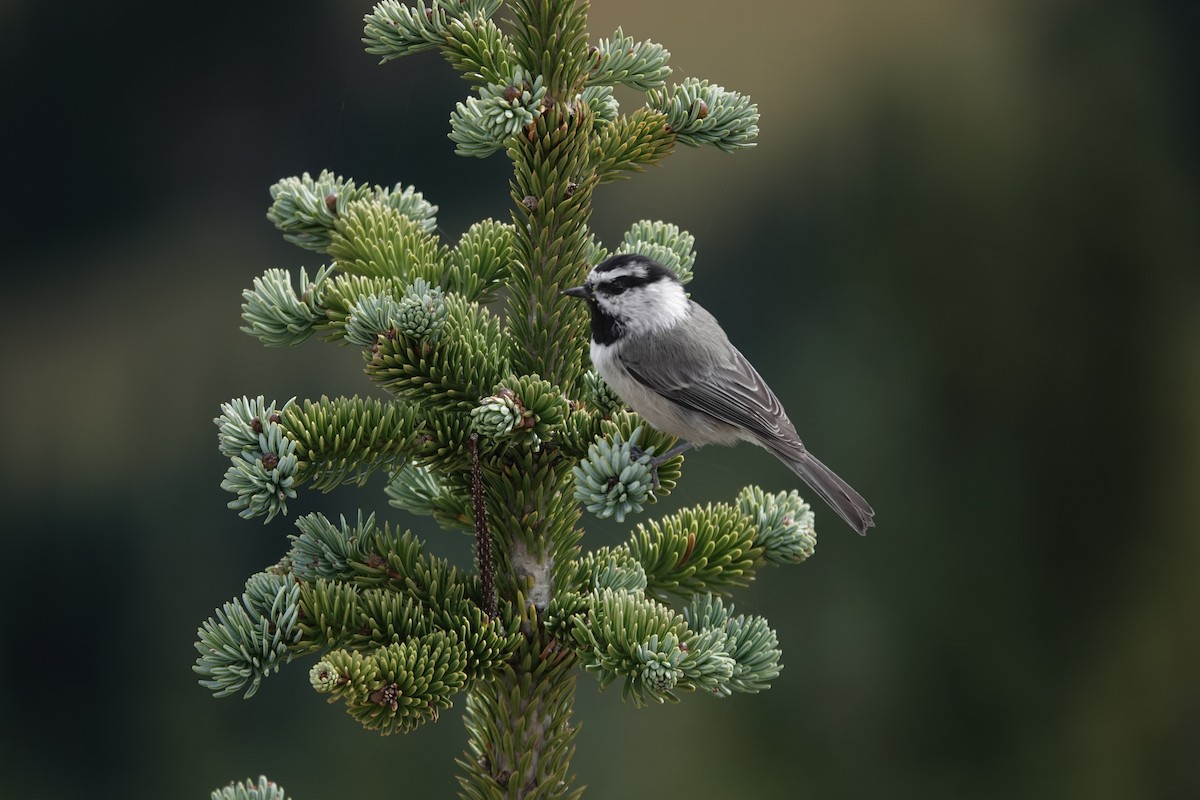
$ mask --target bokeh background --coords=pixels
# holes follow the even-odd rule
[[[762,113],[760,146],[735,155],[684,149],[648,174],[598,191],[595,228],[610,243],[640,217],[672,220],[699,238],[694,297],[711,308],[780,394],[810,447],[874,502],[880,527],[863,540],[818,508],[819,554],[801,567],[767,571],[735,600],[740,611],[767,615],[779,632],[786,668],[770,693],[636,710],[580,677],[577,773],[592,797],[1182,798],[1200,796],[1200,506],[1200,259],[1196,4],[1067,0],[819,0],[755,3],[604,1],[592,12],[593,35],[624,29],[668,46],[677,75],[704,77],[753,95]],[[434,53],[378,67],[358,43],[366,1],[227,4],[6,0],[0,7],[5,169],[2,403],[4,581],[0,581],[0,768],[7,797],[206,797],[213,786],[266,772],[298,799],[451,795],[463,736],[457,708],[409,737],[377,738],[307,689],[307,661],[269,679],[254,700],[214,700],[194,682],[195,627],[285,549],[289,520],[263,527],[226,511],[212,417],[229,397],[370,393],[355,351],[312,341],[289,351],[268,350],[238,331],[240,291],[267,267],[318,267],[316,255],[285,245],[264,218],[268,186],[280,177],[329,167],[364,182],[414,184],[441,207],[440,228],[451,241],[481,216],[507,217],[507,162],[454,157],[446,119],[467,88]],[[746,481],[786,490],[795,479],[765,453],[746,447],[689,456],[684,483],[652,513],[734,494]],[[468,564],[467,542],[386,507],[378,478],[366,492],[300,497],[291,512],[351,513],[359,504],[430,534],[431,549]],[[614,526],[589,533],[595,547],[621,534]]]

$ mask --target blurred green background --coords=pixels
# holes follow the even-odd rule
[[[735,600],[740,611],[767,615],[779,633],[786,668],[769,693],[638,710],[580,678],[577,773],[592,797],[1184,798],[1200,796],[1200,510],[1200,314],[1196,5],[1064,0],[824,0],[747,4],[597,2],[592,35],[624,30],[667,45],[677,76],[700,76],[752,95],[762,111],[760,146],[741,154],[683,150],[646,175],[598,191],[595,227],[609,244],[640,217],[670,220],[698,235],[694,297],[714,312],[779,393],[810,448],[874,502],[880,527],[862,540],[820,506],[818,556],[798,568],[769,570]],[[231,779],[267,773],[298,799],[453,795],[460,707],[406,738],[369,735],[307,688],[307,660],[268,680],[254,700],[212,700],[191,674],[195,627],[285,549],[290,521],[245,522],[226,509],[212,417],[229,397],[371,393],[355,351],[316,342],[277,352],[238,332],[240,291],[267,267],[318,267],[317,256],[284,244],[264,218],[268,186],[280,177],[328,167],[365,182],[414,184],[441,207],[441,230],[451,241],[481,216],[507,217],[507,160],[461,160],[446,138],[449,111],[467,88],[433,53],[378,67],[358,43],[366,2],[190,4],[5,1],[0,7],[6,167],[2,443],[5,574],[0,590],[0,768],[7,797],[201,797]],[[689,456],[683,484],[653,512],[733,495],[746,482],[791,489],[794,476],[749,446]],[[351,513],[359,504],[428,533],[434,550],[468,564],[467,541],[385,507],[379,478],[366,491],[300,497],[291,512]],[[596,526],[588,546],[614,542],[622,526]]]

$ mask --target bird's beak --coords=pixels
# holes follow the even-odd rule
[[[570,296],[583,299],[591,299],[592,295],[590,288],[586,285],[579,286],[566,289],[561,292],[562,295]]]

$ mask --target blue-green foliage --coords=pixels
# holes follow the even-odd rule
[[[406,732],[436,717],[465,691],[472,756],[464,761],[463,797],[492,799],[542,786],[530,797],[569,796],[567,765],[573,746],[571,670],[580,665],[635,704],[668,701],[695,689],[718,697],[765,689],[780,670],[777,637],[763,618],[735,614],[720,597],[750,582],[761,565],[800,562],[814,550],[812,511],[794,492],[770,495],[750,486],[732,503],[700,505],[636,525],[627,541],[582,551],[581,510],[622,523],[674,489],[684,459],[652,463],[677,441],[645,425],[586,363],[586,309],[562,293],[609,252],[641,253],[690,280],[696,257],[694,236],[667,222],[643,220],[606,248],[587,227],[595,187],[660,162],[679,142],[735,150],[754,145],[759,112],[746,96],[694,78],[668,87],[670,52],[617,31],[589,48],[585,4],[567,0],[512,0],[504,26],[491,20],[502,0],[382,0],[364,19],[364,44],[383,61],[437,49],[470,84],[470,94],[451,111],[449,137],[460,155],[482,157],[502,151],[513,161],[513,219],[472,224],[454,244],[437,225],[437,208],[412,187],[363,185],[328,171],[283,179],[272,187],[268,218],[288,241],[329,259],[313,276],[269,269],[243,292],[243,330],[270,346],[299,345],[318,332],[326,339],[355,346],[378,396],[267,403],[263,397],[230,400],[215,420],[221,453],[231,460],[221,485],[235,496],[228,506],[245,518],[285,516],[303,486],[326,491],[385,473],[390,505],[476,534],[480,577],[428,555],[418,537],[360,512],[351,520],[303,513],[281,562],[249,578],[242,595],[224,604],[198,630],[196,671],[214,695],[255,694],[264,678],[298,655],[318,654],[309,683],[371,731]],[[263,779],[218,789],[215,800],[284,800],[282,790]],[[613,91],[617,85],[645,94],[645,103],[624,114]]]

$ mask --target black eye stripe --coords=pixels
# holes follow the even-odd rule
[[[631,288],[645,285],[650,282],[645,276],[627,275],[600,282],[596,287],[596,290],[605,294],[614,295],[620,294]]]

